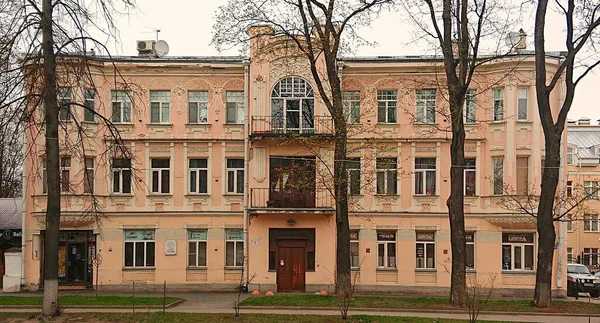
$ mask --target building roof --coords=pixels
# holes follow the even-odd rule
[[[0,198],[0,230],[9,229],[22,229],[23,202],[23,198]]]
[[[598,158],[598,155],[596,153],[596,146],[600,146],[600,129],[596,130],[576,130],[576,131],[569,129],[567,135],[567,141],[569,145],[574,145],[578,147],[578,158]]]

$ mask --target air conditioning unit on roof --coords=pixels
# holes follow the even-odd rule
[[[154,51],[154,47],[156,42],[153,40],[140,40],[142,41],[137,41],[137,49],[139,53],[150,53]]]

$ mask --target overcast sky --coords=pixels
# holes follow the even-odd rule
[[[118,45],[111,42],[109,46],[113,54],[124,55],[136,55],[136,40],[149,40],[156,39],[156,29],[160,29],[159,38],[166,41],[169,45],[170,49],[168,56],[200,56],[223,55],[239,55],[237,51],[219,53],[210,43],[215,12],[219,5],[225,4],[226,0],[172,0],[167,2],[159,1],[139,1],[137,9],[128,15],[119,16],[116,22],[120,32]],[[400,13],[386,13],[371,24],[370,28],[363,28],[360,33],[366,39],[377,42],[377,47],[363,47],[357,50],[356,55],[362,56],[393,55],[411,55],[424,54],[428,48],[409,45],[411,40],[410,26],[403,25],[399,22],[400,18]],[[600,119],[600,110],[593,104],[600,79],[600,69],[599,71],[588,76],[577,88],[576,97],[569,118],[576,119],[585,116],[593,120]],[[564,50],[564,36],[563,31],[564,22],[559,16],[552,16],[547,23],[546,48],[548,50]],[[520,24],[514,27],[514,31],[523,28],[528,34],[528,49],[532,49],[533,17],[525,16]]]

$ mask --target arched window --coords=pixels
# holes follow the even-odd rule
[[[310,84],[303,79],[298,77],[293,76],[282,79],[274,86],[271,96],[271,127],[272,131],[279,132],[314,133],[314,93]]]

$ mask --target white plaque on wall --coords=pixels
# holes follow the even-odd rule
[[[165,243],[165,255],[176,255],[177,253],[177,245],[176,240],[166,240]]]

